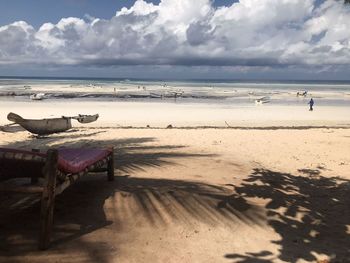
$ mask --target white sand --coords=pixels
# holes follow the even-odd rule
[[[47,251],[39,253],[36,249],[40,205],[25,196],[16,196],[0,193],[0,262],[182,262],[313,262],[317,260],[335,258],[343,263],[350,258],[350,199],[350,115],[347,107],[316,106],[314,112],[309,112],[307,107],[269,105],[241,107],[224,104],[212,104],[141,102],[57,100],[32,101],[0,100],[0,124],[10,123],[5,119],[8,112],[12,111],[26,118],[38,118],[82,114],[101,114],[98,121],[88,125],[74,123],[78,129],[40,139],[35,138],[25,131],[10,133],[0,132],[0,146],[26,149],[65,146],[69,147],[114,146],[116,150],[116,170],[117,180],[113,183],[107,182],[104,174],[83,178],[56,199],[55,224],[52,247]],[[225,122],[232,126],[347,126],[339,129],[221,129],[118,129],[119,126],[157,127],[176,126],[226,126]]]
[[[231,126],[325,126],[350,125],[350,109],[345,106],[316,106],[313,112],[308,112],[308,106],[277,106],[270,104],[245,106],[221,104],[170,102],[133,102],[111,101],[48,100],[38,101],[0,100],[0,126],[9,123],[6,118],[7,114],[12,111],[20,115],[25,118],[42,118],[66,116],[71,116],[79,114],[94,114],[99,113],[100,117],[97,122],[87,125],[97,127],[112,127],[129,126],[144,127],[148,125],[152,127],[164,127],[170,124],[174,126],[213,126],[226,127],[226,122]]]
[[[1,146],[31,149],[64,146],[74,147],[112,145],[116,147],[116,170],[117,180],[113,183],[107,182],[104,174],[83,178],[57,198],[56,203],[53,243],[48,251],[42,252],[36,251],[39,211],[39,205],[30,204],[28,209],[22,207],[32,199],[0,195],[0,262],[225,262],[313,262],[317,260],[334,258],[344,263],[349,257],[350,225],[349,221],[350,167],[350,129],[257,130],[197,129],[103,129],[93,128],[53,135],[43,139],[32,138],[27,132],[0,133]]]

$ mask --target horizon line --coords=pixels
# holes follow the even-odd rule
[[[18,76],[14,75],[10,76],[1,76],[0,74],[0,79],[13,79],[11,80],[20,79],[31,79],[64,80],[105,80],[116,81],[114,80],[123,81],[145,81],[143,80],[150,81],[206,81],[211,82],[224,81],[239,82],[237,81],[248,82],[252,81],[263,82],[297,82],[311,82],[318,83],[316,82],[324,83],[329,82],[350,83],[350,79],[287,79],[281,78],[283,79],[259,78],[195,78],[197,77],[191,78],[147,78],[113,77],[96,77],[78,76],[74,77],[64,76],[22,76],[24,75]]]

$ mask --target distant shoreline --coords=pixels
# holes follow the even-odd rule
[[[122,77],[118,78],[108,77],[73,77],[51,76],[0,76],[0,80],[7,80],[5,79],[14,80],[56,80],[60,81],[64,80],[83,81],[120,81],[124,82],[131,81],[144,81],[167,82],[197,82],[220,83],[224,82],[231,83],[265,83],[288,84],[286,83],[295,84],[350,84],[350,79],[333,79],[326,80],[304,79],[231,79],[227,78],[217,79],[206,79],[200,78],[186,79],[188,78],[180,79],[182,78],[175,79],[167,78],[163,79],[155,78],[136,78]]]

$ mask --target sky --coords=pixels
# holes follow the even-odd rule
[[[350,80],[350,6],[336,0],[195,0],[160,0],[156,1],[106,0],[31,0],[0,0],[0,76],[102,77],[121,78],[184,79],[273,79]]]

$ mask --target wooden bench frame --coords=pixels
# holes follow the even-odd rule
[[[49,247],[52,229],[55,198],[55,196],[61,193],[78,179],[82,176],[90,172],[107,172],[107,177],[109,181],[114,181],[114,153],[113,148],[109,155],[104,160],[107,165],[107,168],[96,167],[92,165],[79,174],[69,174],[64,181],[57,183],[58,179],[58,149],[49,149],[46,154],[46,158],[44,158],[44,167],[41,176],[44,180],[43,186],[35,186],[34,184],[38,182],[38,177],[31,177],[31,186],[19,186],[9,187],[9,186],[0,184],[0,191],[5,191],[31,193],[42,193],[41,200],[40,225],[40,232],[38,245],[39,249],[44,250]],[[38,150],[32,150],[36,152]]]

